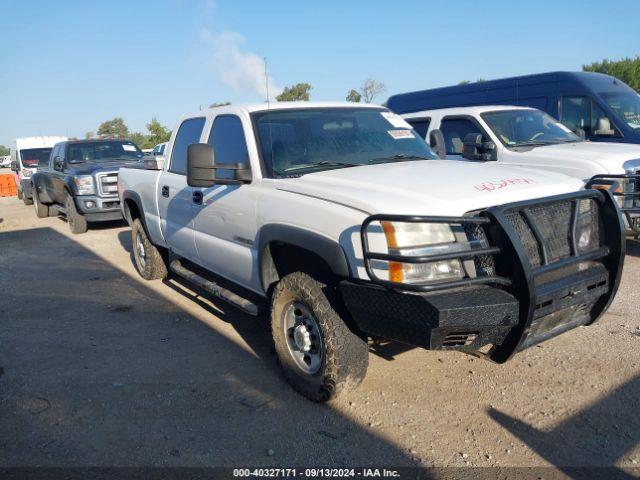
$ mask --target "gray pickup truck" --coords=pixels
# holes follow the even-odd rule
[[[72,233],[77,234],[87,232],[89,222],[101,222],[122,219],[117,191],[117,175],[120,167],[140,162],[143,156],[142,152],[132,141],[115,139],[96,139],[59,142],[54,146],[49,158],[49,162],[39,166],[37,172],[31,176],[33,195],[33,202],[36,214],[39,218],[61,214],[65,215]]]
[[[619,210],[609,191],[580,190],[583,182],[560,174],[492,164],[439,160],[407,122],[381,106],[305,102],[227,106],[187,115],[175,129],[164,156],[149,157],[135,168],[123,167],[119,173],[119,192],[123,214],[132,227],[133,255],[138,272],[147,280],[163,278],[170,272],[254,315],[269,314],[275,348],[287,379],[295,389],[314,401],[325,401],[362,381],[368,366],[368,339],[388,339],[427,349],[456,350],[503,362],[520,350],[599,318],[616,294],[624,256],[624,234]]]

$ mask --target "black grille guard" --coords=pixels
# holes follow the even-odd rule
[[[621,197],[623,205],[618,207],[623,215],[624,215],[633,234],[636,238],[640,237],[640,222],[634,220],[632,216],[640,214],[640,204],[640,174],[599,174],[594,176],[586,183],[585,188],[589,189],[601,187],[609,187],[610,193],[616,197]],[[620,180],[627,180],[627,185],[632,184],[634,191],[618,191],[621,186]],[[628,199],[637,200],[629,207],[624,206],[624,201]]]
[[[625,232],[620,211],[611,190],[587,189],[578,192],[506,204],[489,208],[472,217],[451,217],[379,214],[370,216],[362,223],[361,237],[365,270],[373,283],[402,292],[431,292],[478,284],[489,284],[506,288],[514,293],[520,302],[519,324],[509,334],[503,343],[492,350],[488,357],[500,363],[509,359],[526,340],[529,327],[532,323],[537,302],[536,280],[540,275],[581,262],[599,260],[609,272],[608,292],[598,300],[592,311],[591,324],[604,313],[612,301],[619,286],[625,252]],[[417,223],[444,223],[464,226],[471,224],[482,225],[487,235],[489,247],[452,253],[420,256],[407,256],[370,252],[367,230],[371,222],[390,221]],[[494,260],[496,274],[428,284],[407,284],[388,281],[377,277],[371,264],[371,260],[393,261],[407,263],[426,263],[449,259],[469,260],[482,255],[491,255]],[[534,220],[527,212],[529,207],[538,207],[560,202],[573,202],[570,230],[570,242],[571,256],[550,263],[544,253],[549,247],[539,233]],[[581,254],[577,247],[576,231],[578,202],[584,199],[593,199],[598,203],[601,226],[600,247]],[[516,211],[522,212],[539,244],[542,260],[541,266],[532,267],[522,242],[516,231],[507,218],[508,214]]]

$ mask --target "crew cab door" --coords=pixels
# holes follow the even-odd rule
[[[194,188],[187,185],[186,175],[188,146],[200,142],[205,123],[206,117],[197,117],[184,120],[178,129],[172,144],[168,167],[162,171],[158,179],[157,193],[158,197],[158,208],[162,233],[169,248],[178,255],[192,261],[197,261],[194,234]]]
[[[255,200],[257,187],[252,183],[231,185],[217,185],[207,188],[197,188],[202,197],[201,204],[195,204],[195,241],[199,259],[198,263],[216,273],[247,288],[257,290],[259,282],[254,266],[254,240],[256,236],[256,215]],[[249,157],[246,132],[252,132],[248,117],[245,130],[241,118],[236,115],[222,114],[214,118],[207,142],[214,147],[216,163],[250,163]],[[217,175],[233,179],[232,170],[219,170]]]
[[[65,145],[63,145],[56,151],[52,152],[50,166],[50,170],[45,177],[46,188],[50,198],[57,203],[63,205],[66,199],[65,185],[66,172],[68,168]]]

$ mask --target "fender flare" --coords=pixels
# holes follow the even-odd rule
[[[341,245],[336,241],[317,233],[302,228],[280,224],[266,224],[258,231],[258,261],[261,287],[266,291],[274,279],[274,266],[268,246],[273,242],[280,242],[301,248],[317,255],[325,261],[335,275],[342,277],[350,277],[350,270],[346,255]]]
[[[49,195],[45,186],[43,182],[44,180],[44,174],[36,172],[31,177],[31,183],[33,187],[32,190],[32,197],[34,188],[37,192],[38,197],[41,202],[48,203],[53,203],[53,201]]]

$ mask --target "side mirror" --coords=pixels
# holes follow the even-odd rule
[[[11,161],[11,165],[10,166],[12,171],[14,172],[18,172],[19,170],[18,162],[16,161]]]
[[[251,181],[251,170],[247,167],[245,163],[219,164],[215,163],[215,154],[213,146],[199,143],[189,145],[187,152],[187,182],[188,186],[208,188],[216,184],[224,185],[228,185],[248,183]],[[230,178],[221,176],[219,170],[228,170],[233,171],[233,178]]]
[[[573,132],[583,140],[586,138],[586,134],[585,130],[581,128],[578,128]]]
[[[470,160],[487,161],[496,160],[496,146],[494,142],[490,141],[483,141],[483,137],[482,134],[476,133],[469,133],[464,137],[462,154],[463,158]]]
[[[57,155],[54,159],[54,169],[61,171],[62,171],[63,167],[63,163],[62,159],[58,156]]]

